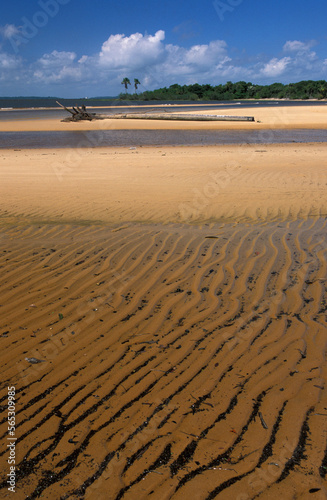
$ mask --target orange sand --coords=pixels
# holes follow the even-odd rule
[[[8,458],[7,387],[16,387],[16,498],[132,500],[237,499],[325,499],[327,495],[326,393],[327,301],[327,177],[325,144],[261,145],[257,146],[109,148],[74,150],[46,150],[0,151],[0,190],[1,348],[0,498],[11,498],[7,488]],[[24,358],[34,358],[44,361],[33,365]]]
[[[247,221],[277,217],[284,219],[327,214],[327,172],[326,168],[327,144],[306,144],[185,147],[141,147],[136,149],[122,148],[96,148],[40,150],[0,151],[0,218],[16,223],[52,221],[70,223],[90,222],[109,223],[132,222],[189,223],[211,221]]]

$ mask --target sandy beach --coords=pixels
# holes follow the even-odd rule
[[[13,494],[7,490],[8,458],[8,387],[15,387],[16,409],[15,437],[16,489],[15,498],[145,500],[183,500],[191,495],[197,500],[222,499],[327,499],[326,379],[327,309],[327,143],[266,144],[217,146],[0,150],[0,171],[1,362],[0,486],[2,499]],[[2,122],[0,131],[67,130],[97,130],[101,127],[152,128],[257,128],[267,132],[285,128],[326,128],[327,108],[313,107],[248,109],[245,114],[255,116],[256,122],[198,123],[112,121],[76,124],[39,120]],[[233,108],[224,114],[240,113]]]

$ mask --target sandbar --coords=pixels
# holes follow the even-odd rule
[[[62,122],[57,119],[39,119],[0,121],[0,131],[46,131],[91,130],[121,130],[125,129],[186,130],[251,130],[274,129],[292,129],[296,128],[309,129],[327,129],[327,106],[277,106],[265,108],[253,107],[238,109],[234,108],[219,110],[219,106],[211,110],[197,110],[195,114],[211,114],[240,116],[254,116],[255,122],[236,122],[232,121],[210,122],[160,121],[152,120],[108,119],[99,121],[67,122]],[[189,110],[189,114],[194,112]]]

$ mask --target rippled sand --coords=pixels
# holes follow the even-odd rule
[[[0,150],[0,220],[4,223],[42,222],[97,223],[151,222],[160,223],[200,223],[208,221],[233,221],[240,222],[277,219],[300,218],[327,214],[327,143],[314,144],[273,144],[184,147],[96,148],[40,150]]]
[[[85,151],[71,171],[53,170],[65,165],[65,151],[2,152],[0,156],[1,192],[0,262],[1,272],[1,440],[6,443],[7,431],[6,386],[17,386],[17,498],[139,499],[225,499],[326,498],[327,449],[326,444],[326,271],[327,223],[326,200],[326,145],[292,145],[262,147],[174,148],[110,151]],[[1,497],[6,498],[7,450],[1,447]],[[43,362],[31,364],[24,358],[35,358]]]

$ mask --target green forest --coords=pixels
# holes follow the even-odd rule
[[[271,98],[284,99],[323,99],[327,98],[327,83],[325,80],[313,81],[309,80],[291,84],[274,83],[270,85],[258,85],[243,81],[233,83],[229,81],[225,84],[216,85],[204,84],[180,85],[176,83],[168,87],[165,87],[150,91],[137,92],[137,86],[142,84],[136,78],[135,93],[127,93],[129,78],[125,78],[122,83],[124,83],[126,92],[120,94],[118,99],[125,100],[130,100],[151,101],[158,100],[162,101],[169,100],[208,101],[212,100],[216,101],[227,100],[252,99],[267,99]]]

